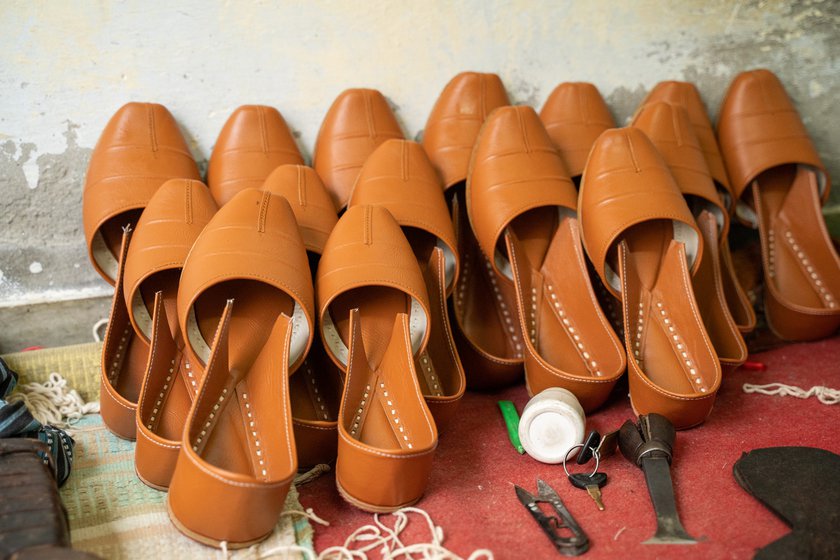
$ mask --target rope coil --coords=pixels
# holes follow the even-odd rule
[[[67,380],[58,373],[54,372],[49,375],[48,380],[43,383],[32,382],[18,386],[18,391],[10,395],[6,401],[11,402],[23,401],[34,418],[43,424],[61,428],[66,428],[79,421],[84,415],[99,412],[99,402],[86,403],[81,397],[76,390],[69,388]]]
[[[330,547],[318,553],[297,545],[276,547],[261,551],[255,545],[245,551],[238,559],[262,560],[294,552],[300,553],[308,560],[367,560],[369,552],[377,549],[382,560],[412,559],[416,558],[424,560],[494,560],[494,555],[490,550],[482,549],[475,550],[465,559],[443,547],[444,533],[440,526],[435,525],[430,515],[420,508],[407,507],[385,515],[374,514],[373,523],[359,527],[348,536],[343,545]],[[431,542],[405,544],[399,537],[409,523],[409,514],[420,515],[429,527]],[[322,525],[330,524],[317,516],[310,507],[305,512],[289,510],[281,515],[300,515]],[[221,542],[222,559],[228,560],[231,556],[226,542]],[[387,517],[393,517],[394,522],[391,527],[382,521]]]

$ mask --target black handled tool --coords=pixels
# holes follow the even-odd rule
[[[657,529],[654,536],[642,544],[696,544],[697,540],[689,535],[684,528],[677,512],[670,469],[676,432],[670,421],[661,415],[652,413],[640,416],[638,425],[629,420],[622,425],[619,435],[619,447],[624,457],[644,471],[649,493],[657,519]]]
[[[534,496],[519,486],[514,485],[518,499],[529,511],[560,553],[566,556],[577,556],[587,551],[589,546],[589,539],[565,506],[553,488],[542,480],[537,479],[537,497]],[[557,515],[553,516],[546,515],[539,507],[538,503],[547,503],[552,506]],[[562,535],[567,528],[571,534],[570,538]]]

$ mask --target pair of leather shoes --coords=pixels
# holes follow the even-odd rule
[[[625,368],[624,352],[601,309],[592,286],[578,232],[576,191],[566,165],[537,114],[528,107],[510,107],[499,77],[491,74],[463,73],[447,84],[428,121],[423,143],[449,188],[463,269],[451,303],[468,384],[472,388],[491,389],[518,381],[523,369],[529,393],[534,394],[548,387],[563,386],[573,391],[588,412],[602,405]],[[573,113],[589,103],[577,104],[577,92],[558,89],[546,105],[544,118],[559,123],[570,117],[577,127],[564,146],[575,175],[579,176],[588,146],[580,145],[591,123]]]
[[[764,281],[764,310],[769,326],[780,338],[793,341],[813,340],[833,335],[840,325],[840,260],[828,234],[820,207],[828,198],[830,179],[795,107],[778,78],[769,70],[754,70],[737,75],[725,95],[718,120],[718,138],[731,185],[733,203],[737,203],[736,214],[744,223],[758,229],[760,235]]]
[[[728,249],[728,236],[732,198],[723,181],[713,179],[711,168],[721,177],[721,160],[714,137],[709,135],[708,119],[696,88],[691,84],[680,82],[662,82],[655,87],[637,111],[631,125],[643,131],[653,143],[668,166],[693,215],[703,238],[704,254],[692,279],[692,285],[702,318],[724,373],[736,370],[747,359],[747,348],[741,333],[751,331],[755,324],[755,316],[748,299],[735,275]],[[705,147],[699,140],[705,137]]]
[[[327,242],[318,268],[316,281],[321,332],[325,348],[335,364],[346,373],[338,426],[337,488],[344,498],[359,508],[376,512],[392,511],[418,502],[426,487],[439,432],[452,419],[465,387],[464,374],[452,337],[445,302],[457,279],[459,264],[454,231],[438,177],[420,145],[405,140],[382,94],[373,90],[347,90],[334,102],[322,126],[315,154],[315,167],[322,171],[337,208],[347,208]]]
[[[524,351],[521,328],[517,314],[516,294],[512,283],[499,277],[496,270],[482,252],[469,221],[467,210],[466,187],[474,145],[488,116],[496,109],[510,104],[507,94],[498,75],[470,72],[460,73],[446,85],[431,111],[423,134],[423,146],[443,183],[454,226],[461,271],[448,306],[454,324],[453,334],[464,368],[467,385],[472,390],[493,390],[519,382],[523,373]]]
[[[293,136],[281,114],[271,106],[245,105],[234,111],[221,130],[208,165],[208,185],[215,200],[221,207],[242,190],[253,188],[265,190],[284,197],[291,207],[304,242],[313,279],[325,242],[337,219],[335,208],[320,178],[313,169],[305,166]],[[300,367],[300,374],[290,378],[290,389],[294,431],[300,468],[308,468],[321,463],[331,463],[336,457],[336,419],[342,382],[341,373],[327,357],[319,340],[314,340],[313,347]]]
[[[339,370],[327,361],[322,347],[314,341],[315,326],[312,270],[336,221],[335,211],[314,170],[298,165],[283,165],[268,176],[261,191],[246,188],[234,196],[205,227],[184,264],[177,300],[178,325],[194,369],[203,372],[200,388],[187,417],[169,490],[170,518],[180,530],[198,541],[217,546],[224,540],[231,547],[244,547],[264,539],[274,529],[297,467],[332,461],[336,453],[335,432],[341,381]],[[226,507],[221,515],[215,505],[243,503],[243,507]]]

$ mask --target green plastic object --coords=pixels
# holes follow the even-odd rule
[[[525,450],[520,441],[518,432],[520,418],[513,402],[504,400],[502,401],[497,401],[507,428],[509,438],[513,446],[518,453],[524,454]]]

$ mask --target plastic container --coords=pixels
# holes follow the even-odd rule
[[[535,459],[544,463],[554,464],[561,463],[571,447],[583,441],[585,426],[585,414],[579,402],[572,392],[562,388],[548,388],[532,398],[525,407],[520,418],[519,435],[522,445],[528,454]]]

